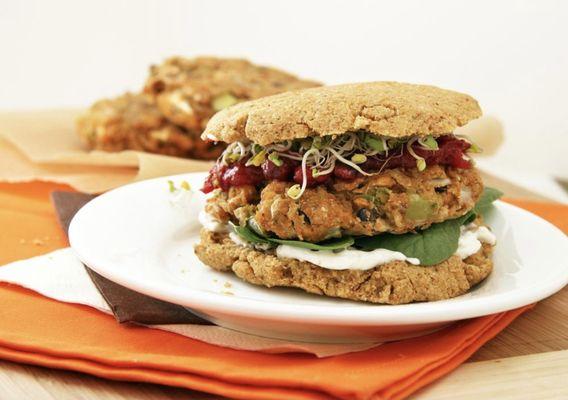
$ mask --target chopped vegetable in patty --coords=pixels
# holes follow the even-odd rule
[[[385,232],[403,233],[417,229],[423,229],[434,223],[461,216],[473,208],[483,189],[480,177],[475,169],[459,169],[446,166],[434,165],[422,171],[412,168],[388,169],[377,175],[308,188],[299,199],[290,198],[287,194],[293,183],[274,180],[260,190],[251,185],[232,187],[226,192],[219,190],[208,201],[206,211],[221,222],[231,221],[243,225],[252,218],[265,233],[284,239],[296,239],[315,242],[344,235],[374,235]]]

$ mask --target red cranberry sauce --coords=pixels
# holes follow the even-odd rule
[[[281,156],[282,165],[278,166],[268,159],[259,167],[245,165],[246,159],[232,164],[224,165],[218,162],[210,171],[202,189],[203,193],[208,193],[217,188],[227,191],[231,186],[258,185],[274,180],[302,183],[302,170],[299,162]],[[417,143],[413,144],[412,150],[419,156],[424,158],[427,165],[447,165],[457,168],[468,169],[472,167],[471,161],[464,158],[464,153],[472,146],[467,141],[459,139],[452,135],[446,135],[437,138],[439,150],[428,150],[423,148]],[[398,148],[390,150],[388,157],[379,155],[371,157],[364,163],[360,165],[364,171],[376,172],[382,169],[403,168],[416,168],[416,159],[408,151],[405,144]],[[314,178],[310,167],[307,171],[307,186],[311,187],[326,183],[332,179],[353,180],[360,176],[359,172],[347,165],[337,161],[333,174],[321,175]]]

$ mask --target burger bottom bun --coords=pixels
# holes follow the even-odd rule
[[[195,253],[201,261],[215,270],[232,272],[246,282],[267,287],[291,287],[298,288],[310,293],[359,301],[386,304],[402,304],[421,301],[434,301],[452,298],[463,294],[482,281],[491,273],[493,266],[491,259],[492,246],[484,244],[478,252],[462,260],[457,254],[434,266],[417,266],[401,261],[395,261],[367,270],[333,270],[320,267],[311,263],[287,258],[277,258],[273,251],[263,251],[248,247],[238,245],[232,241],[227,233],[217,233],[201,229],[201,241],[195,248]]]

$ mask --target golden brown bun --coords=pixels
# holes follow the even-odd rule
[[[369,270],[333,270],[322,268],[311,263],[285,258],[277,258],[273,252],[261,251],[235,244],[226,233],[215,233],[202,229],[200,242],[194,250],[202,262],[219,271],[231,271],[243,280],[253,284],[270,287],[278,286],[299,288],[311,293],[360,301],[388,304],[401,304],[419,301],[433,301],[446,299],[462,295],[484,279],[491,273],[493,266],[491,259],[492,246],[486,244],[475,254],[463,260],[455,255],[437,265],[424,267],[400,261],[391,262]]]
[[[235,105],[218,113],[211,118],[202,137],[227,142],[250,140],[261,145],[265,145],[289,139],[294,139],[312,136],[323,136],[363,130],[379,135],[400,138],[415,135],[423,136],[430,135],[438,136],[450,133],[455,129],[482,115],[481,110],[476,100],[468,95],[431,86],[392,82],[370,82],[313,88],[288,92]]]

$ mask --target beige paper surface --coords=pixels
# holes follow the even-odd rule
[[[89,193],[98,193],[127,183],[136,179],[138,172],[136,167],[110,167],[71,165],[43,164],[33,163],[14,146],[5,140],[0,139],[0,181],[13,183],[18,182],[27,182],[37,180],[68,184],[78,190]]]
[[[99,151],[88,151],[83,147],[74,130],[74,120],[78,113],[78,110],[51,110],[47,111],[0,113],[0,181],[15,182],[23,182],[35,180],[49,181],[68,184],[78,190],[89,193],[98,193],[134,181],[188,172],[206,171],[211,167],[211,162],[185,159],[133,151],[110,153]]]

